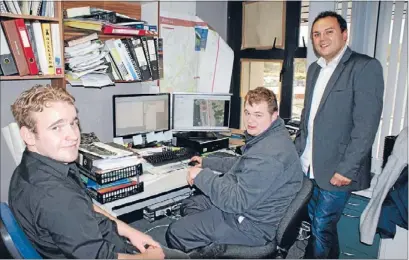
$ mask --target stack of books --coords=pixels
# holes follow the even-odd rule
[[[31,1],[27,0],[21,1],[0,0],[0,13],[7,13],[27,15],[42,16],[55,17],[54,10],[55,10],[54,5],[54,1]]]
[[[111,143],[94,142],[90,144],[81,144],[79,156],[77,161],[80,171],[82,181],[86,184],[87,191],[93,199],[102,204],[130,196],[144,191],[144,184],[140,180],[140,176],[143,172],[141,161],[134,153],[119,145]]]
[[[62,75],[62,70],[61,49],[59,24],[55,23],[43,22],[36,21],[32,22],[24,21],[24,19],[12,19],[1,21],[0,34],[1,45],[0,62],[1,74],[7,76],[17,74],[21,76],[32,75]]]
[[[93,33],[79,38],[66,41],[66,46],[64,50],[66,69],[66,77],[70,84],[74,86],[77,85],[93,87],[102,87],[112,85],[114,84],[111,68],[110,60],[106,57],[108,53],[103,50],[104,43],[99,40],[97,34]]]

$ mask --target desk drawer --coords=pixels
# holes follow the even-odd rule
[[[377,258],[378,254],[379,244],[379,235],[376,235],[374,242],[372,246],[367,245],[360,242],[359,225],[360,221],[360,217],[369,200],[365,198],[356,195],[352,195],[348,202],[342,214],[337,226],[338,227],[338,231],[340,247],[340,258],[346,258],[353,259],[360,258],[364,259],[373,258]]]

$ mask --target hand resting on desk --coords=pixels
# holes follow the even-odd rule
[[[199,174],[202,169],[202,168],[195,166],[196,167],[192,167],[188,169],[187,177],[187,181],[190,186],[193,186],[194,182],[194,178]]]
[[[202,157],[198,156],[193,156],[190,160],[189,164],[187,165],[192,166],[194,166],[200,168],[202,168]]]

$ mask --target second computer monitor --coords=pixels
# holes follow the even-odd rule
[[[170,129],[170,94],[166,93],[161,94],[143,94],[121,95],[113,95],[113,127],[114,137],[120,137],[129,138],[138,134],[142,134],[154,131],[164,131]]]
[[[214,94],[210,93],[208,94],[186,93],[173,93],[173,129],[176,131],[225,131],[229,129],[230,109],[231,94]]]

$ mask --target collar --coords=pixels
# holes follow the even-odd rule
[[[75,163],[75,162],[67,164],[58,161],[35,152],[30,151],[26,148],[23,154],[22,161],[21,163],[27,165],[28,167],[28,164],[34,161],[38,161],[47,166],[51,168],[62,175],[62,176],[67,177],[69,172],[75,171],[76,173],[78,172],[78,168]]]
[[[332,60],[327,64],[325,59],[322,57],[319,58],[317,62],[317,63],[321,68],[332,67],[336,67],[340,61],[346,50],[347,50],[348,46],[346,43],[345,45],[338,55]]]
[[[278,116],[276,120],[273,121],[269,127],[265,131],[260,134],[256,136],[252,136],[247,133],[247,131],[245,131],[245,135],[246,145],[251,145],[256,143],[267,136],[271,133],[277,132],[277,131],[281,130],[284,125],[284,121]]]

